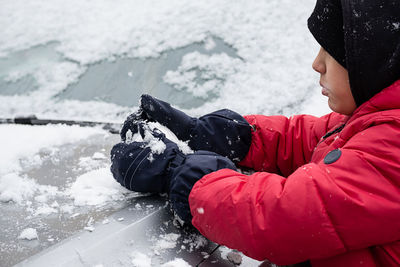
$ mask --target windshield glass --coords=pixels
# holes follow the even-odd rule
[[[307,30],[306,21],[314,6],[315,0],[294,1],[288,0],[249,1],[210,0],[204,1],[174,0],[164,1],[108,0],[88,1],[40,0],[28,1],[17,0],[0,2],[0,120],[33,115],[43,119],[66,119],[122,123],[129,114],[137,109],[140,96],[146,93],[168,102],[193,116],[200,116],[226,107],[242,114],[290,115],[301,111],[321,115],[327,110],[314,104],[318,91],[318,78],[310,67],[319,47]],[[114,181],[110,172],[109,150],[120,138],[98,127],[46,126],[22,126],[3,124],[0,128],[0,211],[0,262],[12,265],[52,245],[77,232],[100,222],[115,211],[135,203],[137,195],[126,191]],[[38,236],[32,242],[25,239],[25,229],[35,229]]]

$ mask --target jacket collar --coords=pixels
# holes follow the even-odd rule
[[[374,96],[369,100],[358,107],[348,119],[347,123],[348,123],[364,115],[380,111],[395,109],[400,109],[400,80],[397,81]]]

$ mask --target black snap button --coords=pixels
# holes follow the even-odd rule
[[[325,164],[330,164],[336,162],[340,157],[342,153],[340,149],[336,149],[331,151],[325,156],[324,161]]]

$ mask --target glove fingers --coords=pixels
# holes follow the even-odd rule
[[[131,131],[133,135],[136,132],[135,127],[131,121],[125,121],[122,128],[120,132],[120,136],[122,141],[126,141],[126,136],[128,131]]]
[[[158,113],[160,110],[159,103],[164,101],[156,99],[151,96],[147,94],[143,94],[141,97],[140,103],[140,107],[144,113],[149,116],[153,115],[157,108]]]
[[[146,114],[142,108],[141,105],[138,110],[135,112],[131,114],[127,117],[127,120],[132,121],[138,121],[149,120],[148,116]]]
[[[143,127],[141,127],[140,122],[132,123],[134,122],[125,122],[120,132],[121,139],[122,141],[126,141],[126,136],[129,130],[134,136],[134,134],[139,133],[143,138],[144,136],[144,131]]]
[[[120,132],[120,136],[122,141],[126,141],[126,135],[128,131],[131,131],[132,135],[138,133],[143,137],[144,137],[145,129],[145,124],[143,120],[144,116],[143,114],[144,114],[140,109],[139,111],[131,114],[126,119]]]
[[[156,99],[149,95],[145,94],[141,96],[141,106],[140,106],[143,112],[149,120],[154,120],[163,124],[167,126],[166,123],[165,119],[170,113],[174,111],[174,109],[167,103],[163,101]]]
[[[188,140],[190,137],[190,131],[194,124],[195,119],[189,116],[183,112],[179,110],[174,108],[168,103],[157,99],[145,94],[141,98],[141,108],[150,120],[154,120],[165,126],[175,133],[179,139],[184,140]]]

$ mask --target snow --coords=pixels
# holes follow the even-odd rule
[[[100,152],[95,152],[92,157],[94,160],[99,160],[108,158],[102,153]]]
[[[36,229],[32,228],[25,228],[18,237],[18,239],[32,240],[37,239],[38,239],[38,235]]]
[[[197,212],[200,214],[204,214],[204,208],[200,207],[201,208],[197,208]]]
[[[216,94],[223,88],[224,82],[228,77],[238,72],[240,64],[242,63],[240,59],[233,58],[224,53],[212,55],[212,56],[205,55],[198,52],[194,52],[188,54],[183,57],[181,64],[176,71],[169,71],[165,74],[164,79],[165,82],[172,85],[179,90],[185,90],[193,94],[193,96],[207,99],[210,95],[212,93]],[[199,84],[197,81],[199,78],[205,81],[203,84]],[[196,75],[197,71],[201,73],[201,75]]]
[[[136,251],[131,254],[132,261],[132,265],[135,267],[151,267],[151,258],[148,256],[140,252]]]
[[[116,201],[124,199],[124,194],[128,194],[130,191],[121,187],[113,178],[109,168],[102,168],[100,169],[94,170],[86,173],[76,178],[76,181],[72,185],[67,191],[67,194],[73,199],[76,206],[80,206],[91,205],[100,206],[105,204],[111,201]]]
[[[34,114],[40,117],[122,122],[131,111],[137,110],[136,106],[122,106],[100,99],[93,99],[86,101],[60,99],[59,95],[76,83],[93,67],[105,62],[117,62],[122,59],[156,60],[165,57],[169,52],[199,44],[203,50],[191,51],[176,59],[178,66],[167,70],[160,75],[163,81],[181,93],[195,99],[200,99],[199,105],[183,110],[193,116],[200,116],[221,108],[229,108],[243,114],[291,115],[297,113],[323,115],[329,111],[326,99],[321,96],[317,76],[310,67],[319,46],[306,28],[306,19],[313,9],[315,0],[294,1],[290,0],[250,1],[207,0],[201,1],[179,0],[162,1],[116,0],[90,0],[86,1],[40,0],[26,1],[3,1],[0,11],[0,83],[16,84],[30,78],[27,93],[10,95],[0,93],[0,117],[11,117]],[[114,180],[109,170],[109,156],[106,150],[87,151],[64,175],[66,180],[63,185],[52,183],[52,179],[42,180],[31,174],[50,162],[61,169],[65,163],[62,147],[71,146],[70,150],[78,149],[74,144],[81,142],[87,144],[91,138],[98,137],[97,142],[104,142],[108,135],[103,129],[61,125],[40,126],[0,125],[0,204],[25,210],[30,225],[42,217],[53,216],[65,221],[78,220],[89,212],[111,204],[126,203],[128,199],[137,195],[127,191]],[[175,248],[181,235],[164,233],[154,243],[154,250],[159,253]],[[158,128],[186,154],[192,153],[187,143],[178,140],[174,134],[158,123],[149,123],[151,129]],[[163,152],[165,144],[147,133],[144,137],[133,135],[132,140],[146,141],[152,152],[158,154]],[[206,245],[208,241],[199,235],[183,240],[185,249],[192,251]],[[131,255],[132,265],[151,266],[151,257],[134,251]],[[38,238],[36,229],[20,224],[17,229],[21,232],[18,238],[30,240]],[[176,259],[162,266],[190,266],[182,259]],[[257,266],[256,262],[240,254],[242,258],[242,266]],[[95,232],[94,222],[90,221],[80,228]],[[152,208],[147,205],[136,204],[136,210],[142,212]],[[225,44],[229,51],[219,51],[218,42]],[[123,75],[133,78],[135,73],[129,70]],[[222,255],[226,260],[231,251],[227,248]],[[98,217],[101,223],[108,224],[109,220]],[[399,24],[395,23],[392,28],[399,29]],[[205,209],[198,209],[201,215]],[[121,216],[117,221],[125,220]]]
[[[181,234],[171,233],[166,234],[162,234],[158,236],[152,236],[151,241],[153,241],[153,246],[150,248],[153,252],[149,254],[142,253],[141,251],[133,251],[130,255],[132,262],[133,266],[154,266],[152,262],[152,258],[155,255],[165,255],[166,251],[174,249],[177,245],[182,236]],[[188,244],[188,248],[180,248],[192,252],[201,248],[205,246],[209,242],[204,237],[198,234],[192,234],[182,239],[183,247],[187,246]],[[192,266],[181,258],[177,257],[174,260],[170,261],[163,260],[161,266]]]
[[[103,163],[102,159],[108,159],[106,158],[94,158],[93,156],[91,157],[80,157],[78,165],[78,168],[83,170],[85,171],[89,171],[94,169],[98,169],[104,166],[104,161]],[[98,153],[97,151],[96,153]]]
[[[216,46],[216,45],[213,39],[209,37],[205,40],[205,42],[204,46],[206,50],[211,50],[215,48]]]
[[[143,126],[144,132],[144,136],[140,133],[133,133],[133,134],[129,131],[126,137],[126,142],[130,143],[131,142],[143,142],[145,147],[149,147],[151,151],[148,157],[149,160],[152,160],[154,154],[160,154],[164,152],[166,148],[166,145],[163,140],[153,134],[156,132],[165,134],[166,138],[176,143],[181,152],[185,154],[193,153],[193,150],[189,146],[187,140],[186,142],[179,140],[173,132],[166,127],[157,122],[151,122]]]
[[[35,210],[37,211],[34,212],[34,216],[44,215],[48,215],[54,213],[58,213],[58,209],[49,206],[45,204],[42,206],[41,206]]]
[[[12,201],[18,203],[22,203],[23,199],[25,199],[33,195],[37,184],[33,180],[20,177],[18,174],[14,173],[4,174],[0,179],[0,201],[5,202]]]
[[[191,265],[182,259],[180,258],[176,258],[173,260],[168,262],[161,265],[163,267],[191,267]]]
[[[170,130],[166,127],[156,122],[152,122],[148,123],[148,124],[151,130],[157,129],[161,131],[161,132],[165,134],[166,138],[172,141],[178,145],[178,147],[182,153],[187,154],[193,153],[193,151],[189,146],[187,141],[185,142],[177,138],[175,134]]]
[[[236,56],[223,52],[208,55],[195,51],[184,56],[177,70],[171,69],[165,73],[165,80],[180,90],[184,90],[195,97],[208,97],[201,107],[186,110],[196,116],[218,109],[228,107],[241,113],[286,114],[301,112],[307,105],[304,100],[319,93],[318,79],[310,65],[319,47],[307,30],[306,21],[314,6],[314,0],[294,2],[290,0],[250,1],[207,0],[203,1],[173,0],[167,2],[152,0],[144,2],[137,0],[119,0],[115,3],[107,0],[95,1],[56,1],[37,0],[27,3],[21,0],[3,3],[0,12],[0,33],[3,40],[0,44],[0,57],[14,56],[27,49],[41,50],[43,44],[52,47],[51,59],[42,59],[38,53],[32,55],[25,64],[21,63],[12,68],[5,68],[0,74],[7,81],[17,81],[29,75],[37,84],[37,89],[26,95],[0,96],[0,115],[13,116],[29,112],[48,117],[68,117],[104,120],[121,120],[121,114],[129,114],[129,108],[99,101],[86,101],[68,100],[58,101],[54,97],[76,81],[94,64],[104,61],[114,62],[121,58],[156,58],[171,50],[186,47],[192,44],[203,44],[207,51],[214,49],[216,39],[222,40],[235,51]],[[319,116],[322,112],[316,108],[311,111]],[[206,82],[198,82],[201,76]]]
[[[98,128],[90,127],[85,127],[58,125],[54,125],[43,127],[37,127],[18,125],[0,125],[0,147],[2,148],[0,151],[0,177],[6,174],[18,172],[22,170],[21,166],[18,162],[22,159],[26,159],[30,160],[36,156],[41,150],[45,149],[51,152],[54,151],[55,147],[62,144],[73,143],[96,134],[106,134],[104,131]],[[40,160],[32,161],[32,162],[40,164]],[[68,130],[68,134],[63,134]]]
[[[177,244],[177,241],[180,236],[179,234],[171,233],[167,234],[161,235],[158,237],[160,238],[153,247],[154,251],[154,252],[156,255],[160,255],[164,250],[169,249],[175,248]]]
[[[87,226],[83,228],[89,232],[93,232],[95,229],[95,227],[91,226]]]
[[[200,235],[194,234],[193,234],[183,240],[183,244],[187,245],[188,247],[189,248],[184,247],[190,252],[194,252],[192,251],[197,250],[207,245],[208,244],[208,240],[204,237]]]
[[[131,193],[119,185],[113,178],[108,166],[101,168],[104,164],[101,160],[108,160],[102,152],[95,152],[91,158],[85,157],[80,159],[80,165],[87,172],[77,177],[75,181],[67,188],[63,190],[54,186],[39,184],[34,180],[25,175],[21,175],[22,169],[21,162],[24,162],[24,168],[32,168],[41,164],[41,160],[29,160],[32,158],[41,158],[40,152],[47,151],[50,155],[54,154],[58,146],[83,140],[94,135],[109,135],[104,130],[96,128],[58,125],[49,126],[0,125],[0,159],[0,201],[5,202],[12,201],[22,205],[24,201],[33,197],[36,203],[44,204],[34,212],[35,216],[58,212],[59,207],[55,206],[51,207],[46,204],[53,197],[57,195],[66,195],[73,199],[75,206],[94,205],[100,206],[112,201],[117,201],[125,198],[126,194]],[[63,134],[68,131],[68,135]]]
[[[146,131],[145,133],[144,142],[147,143],[147,146],[150,147],[152,153],[155,154],[160,154],[164,152],[166,148],[166,144],[161,140],[157,138],[156,139],[150,131]]]

